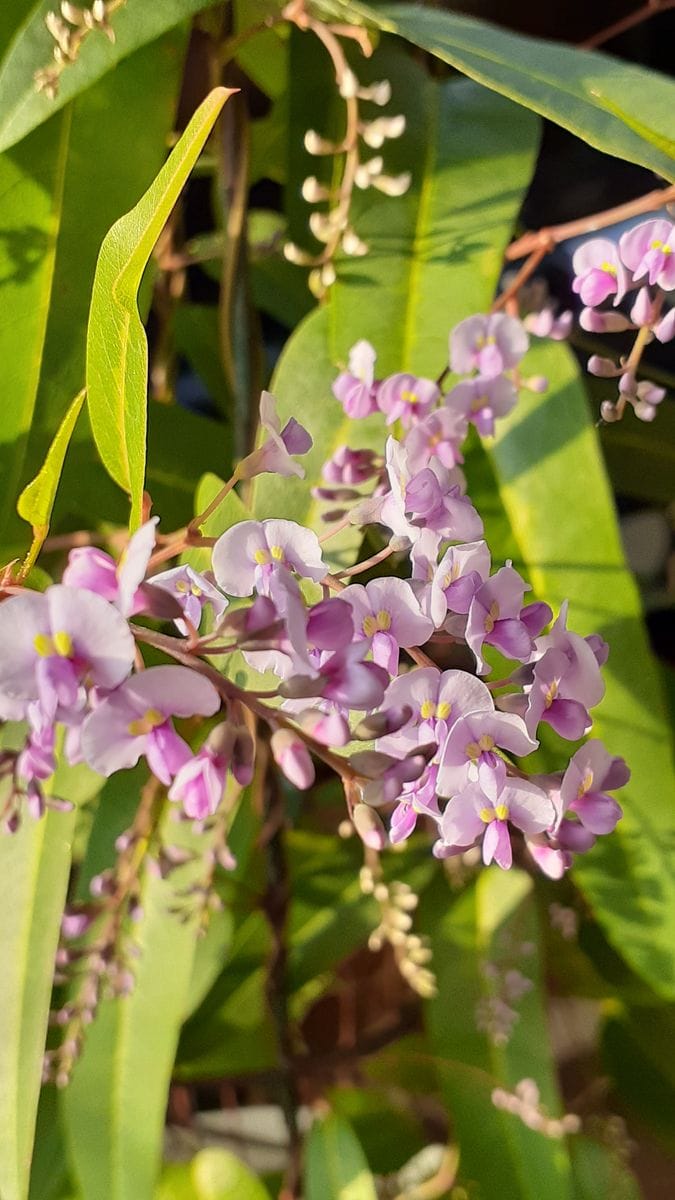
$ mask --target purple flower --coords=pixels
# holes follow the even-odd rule
[[[371,647],[374,661],[393,675],[398,670],[399,649],[424,644],[433,631],[432,622],[422,614],[420,607],[409,582],[394,577],[370,581],[366,586],[355,584],[350,585],[342,591],[340,598],[352,607],[354,622],[354,634],[357,639],[365,639]]]
[[[169,785],[176,774],[192,757],[191,749],[174,730],[170,717],[211,716],[220,708],[220,697],[213,685],[202,675],[186,667],[169,665],[149,668],[129,678],[101,701],[85,721],[82,730],[82,751],[85,761],[98,773],[108,776],[119,770],[133,767],[141,756],[145,756],[152,771],[163,784]]]
[[[295,461],[292,455],[304,455],[310,450],[313,444],[312,438],[304,427],[291,417],[282,430],[276,409],[276,400],[268,391],[262,391],[259,408],[259,419],[261,428],[266,432],[267,437],[259,447],[239,463],[236,474],[238,479],[248,479],[263,473],[274,473],[285,477],[296,476],[303,479],[305,473],[303,468]]]
[[[398,373],[388,377],[380,384],[377,394],[377,404],[380,410],[386,414],[386,424],[390,425],[399,419],[404,428],[409,428],[414,421],[427,415],[440,396],[439,387],[431,380],[406,373]]]
[[[295,675],[286,680],[279,689],[281,695],[292,700],[318,696],[344,709],[371,710],[381,704],[388,681],[387,673],[377,664],[364,661],[364,656],[367,651],[367,643],[356,641],[334,653],[324,653],[316,672],[313,676]]]
[[[374,367],[376,359],[376,351],[366,340],[361,340],[352,347],[349,354],[348,370],[341,373],[335,381],[332,388],[334,396],[342,404],[346,414],[353,419],[360,419],[377,411],[377,398],[378,385],[374,380]]]
[[[145,576],[149,560],[155,544],[155,528],[160,518],[154,517],[139,528],[129,541],[118,561],[96,547],[82,547],[71,550],[62,579],[64,585],[94,592],[117,606],[125,617],[144,611],[146,604],[140,586]]]
[[[465,319],[456,326],[450,336],[450,367],[457,374],[466,374],[476,370],[484,377],[493,378],[505,370],[516,366],[527,350],[529,342],[527,334],[521,322],[516,318],[500,313],[487,316],[478,314]]]
[[[456,847],[469,847],[482,838],[483,861],[487,865],[494,861],[504,870],[512,866],[512,851],[509,830],[509,822],[528,836],[534,836],[551,827],[555,817],[555,811],[549,797],[530,781],[517,779],[504,782],[496,794],[486,795],[478,783],[469,784],[449,801],[439,823],[440,841],[433,849],[439,858]]]
[[[436,628],[441,627],[448,613],[467,614],[477,590],[488,579],[490,568],[490,552],[484,540],[462,544],[449,548],[442,557],[435,570],[431,581],[430,598],[430,615]]]
[[[486,377],[480,375],[472,379],[460,382],[446,395],[444,399],[449,408],[462,414],[469,422],[473,423],[482,436],[492,436],[494,432],[494,422],[496,417],[500,417],[512,410],[517,401],[517,393],[514,384],[504,376]]]
[[[341,446],[336,450],[331,458],[324,465],[322,471],[323,477],[328,483],[350,485],[359,485],[371,479],[377,472],[377,468],[374,462],[374,452],[368,449],[351,449],[346,446]]]
[[[600,670],[600,664],[606,662],[606,643],[598,639],[603,644],[596,646],[594,638],[586,639],[566,628],[568,609],[568,601],[561,603],[559,614],[548,635],[536,638],[536,648],[537,656],[541,656],[549,650],[560,651],[568,661],[564,671],[564,696],[579,702],[588,710],[599,703],[605,693],[605,686]]]
[[[452,725],[441,751],[437,789],[440,795],[451,796],[462,790],[467,782],[479,782],[484,791],[489,787],[489,781],[503,771],[503,761],[498,752],[500,748],[519,756],[526,756],[537,748],[538,742],[531,738],[522,719],[514,714],[484,710],[463,715]]]
[[[414,669],[392,681],[386,691],[383,704],[386,709],[410,708],[411,714],[407,722],[395,732],[378,739],[376,748],[390,754],[409,754],[418,746],[435,742],[441,749],[449,730],[460,718],[469,713],[482,711],[494,712],[494,705],[491,693],[484,683],[466,672],[458,670],[440,671],[434,667]]]
[[[601,303],[610,295],[614,295],[614,306],[619,303],[627,290],[628,278],[617,247],[613,242],[605,238],[593,238],[581,245],[574,253],[572,263],[575,276],[572,286],[574,292],[579,294],[584,305],[592,307]]]
[[[296,787],[301,790],[305,790],[312,786],[315,779],[315,770],[308,749],[302,740],[291,730],[281,728],[274,732],[270,740],[270,744],[275,761],[287,779]]]
[[[542,721],[548,724],[561,736],[569,740],[579,740],[588,730],[592,722],[587,708],[575,695],[567,680],[570,673],[570,661],[562,650],[549,649],[535,664],[532,684],[526,689],[527,701],[523,714],[528,731],[535,737],[538,724]]]
[[[451,469],[464,461],[461,451],[461,446],[467,434],[467,422],[463,414],[445,407],[427,415],[412,426],[405,438],[404,445],[407,453],[409,468],[414,473],[429,465],[431,458],[436,457],[445,468]]]
[[[574,814],[581,826],[593,836],[611,833],[622,815],[621,807],[607,792],[624,786],[630,778],[630,771],[623,759],[610,755],[600,740],[593,739],[580,748],[573,756],[563,777],[560,789],[560,798],[565,819],[557,828],[558,839],[564,847],[571,823],[567,818],[568,814]]]
[[[457,468],[450,473],[434,458],[430,465],[413,474],[410,469],[406,448],[394,439],[389,437],[386,451],[387,471],[391,490],[385,497],[380,507],[379,519],[399,537],[406,537],[414,544],[426,530],[436,534],[437,546],[442,540],[467,541],[479,537],[483,530],[482,522],[471,502],[461,492],[463,477]]]
[[[268,594],[270,577],[282,567],[302,577],[319,582],[327,573],[321,554],[321,548],[316,534],[292,521],[275,518],[262,521],[247,520],[234,525],[220,537],[213,548],[212,563],[216,581],[221,589],[232,596],[249,596],[255,590]]]
[[[650,285],[657,284],[665,290],[672,290],[675,286],[675,225],[664,219],[655,219],[641,223],[621,236],[619,243],[619,249],[623,262],[633,273],[633,280],[637,282],[646,276]]]
[[[215,812],[221,801],[225,785],[227,770],[227,761],[206,745],[179,767],[168,793],[169,800],[181,803],[186,816],[194,820],[203,821]]]
[[[116,609],[99,596],[91,592],[56,584],[42,593],[25,591],[0,604],[0,692],[11,701],[39,701],[45,717],[51,720],[81,711],[85,701],[85,687],[114,688],[129,674],[133,663],[135,648],[133,637],[125,620]]]
[[[564,340],[569,336],[573,323],[573,313],[570,309],[560,312],[557,317],[554,310],[549,304],[537,312],[530,313],[524,318],[523,323],[527,331],[541,338],[547,337],[553,340]]]
[[[478,588],[470,605],[466,629],[466,641],[476,658],[478,672],[483,675],[490,668],[481,655],[483,644],[491,644],[507,657],[525,662],[535,650],[534,637],[551,618],[551,611],[547,605],[539,604],[522,607],[524,592],[530,589],[515,569],[508,563]]]
[[[187,619],[195,629],[199,628],[203,608],[210,603],[216,623],[228,605],[228,600],[214,585],[208,575],[198,573],[188,565],[174,568],[151,577],[149,583],[168,592],[177,600]],[[187,635],[188,629],[184,621],[176,619],[175,623],[180,632]]]

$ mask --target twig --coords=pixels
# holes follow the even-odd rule
[[[577,44],[580,49],[593,49],[615,38],[660,13],[675,7],[675,0],[649,0],[644,5]]]

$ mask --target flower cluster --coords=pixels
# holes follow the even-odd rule
[[[623,234],[617,244],[605,237],[594,238],[584,243],[573,255],[574,290],[585,304],[580,316],[581,328],[593,333],[636,331],[637,336],[630,354],[617,363],[608,358],[593,354],[588,363],[588,370],[596,376],[618,380],[618,397],[602,402],[601,413],[604,422],[614,422],[622,417],[627,404],[631,405],[637,417],[644,421],[654,420],[658,406],[665,396],[665,389],[646,379],[637,382],[637,375],[644,347],[654,338],[665,344],[675,336],[675,308],[667,307],[667,294],[675,290],[675,226],[667,219],[646,220]],[[625,314],[616,308],[632,291],[629,314]],[[601,310],[597,307],[611,298],[613,310]]]
[[[83,41],[93,31],[100,31],[114,44],[116,35],[109,19],[127,0],[93,0],[91,8],[79,8],[66,0],[62,0],[59,12],[49,10],[45,17],[45,24],[54,42],[52,56],[53,62],[36,72],[34,78],[36,90],[43,93],[51,100],[58,94],[60,77],[64,69],[77,61]]]
[[[530,587],[510,562],[493,564],[480,517],[466,492],[461,446],[471,423],[484,435],[515,403],[527,333],[515,317],[478,315],[461,322],[450,335],[448,368],[459,379],[445,394],[440,383],[405,372],[376,380],[374,349],[361,341],[334,385],[335,397],[352,417],[380,411],[390,431],[383,456],[342,447],[325,466],[320,498],[341,500],[340,523],[367,527],[382,547],[367,559],[333,574],[324,558],[324,543],[313,530],[285,518],[241,520],[213,540],[210,570],[200,571],[188,563],[157,570],[188,547],[219,497],[187,529],[157,540],[157,518],[149,519],[130,539],[119,561],[93,545],[71,550],[61,581],[40,593],[13,586],[0,605],[0,721],[24,722],[24,745],[0,755],[6,829],[60,801],[49,794],[58,751],[106,777],[146,760],[153,787],[183,820],[219,833],[212,846],[209,873],[236,865],[226,843],[228,779],[236,791],[252,781],[256,753],[255,722],[268,728],[271,757],[291,784],[302,790],[312,786],[318,759],[342,779],[349,827],[363,840],[368,863],[388,844],[402,843],[421,822],[432,834],[435,857],[474,855],[507,870],[513,862],[515,833],[542,872],[559,879],[577,854],[614,829],[622,811],[610,793],[628,780],[627,765],[594,739],[575,749],[556,773],[527,770],[543,728],[574,744],[587,734],[604,691],[601,669],[609,649],[599,636],[582,637],[568,628],[566,604],[555,617],[546,603],[526,600]],[[137,908],[138,846],[164,875],[187,861],[182,849],[159,842],[151,792],[121,849],[134,867],[96,878],[91,901]],[[262,444],[236,468],[221,497],[239,480],[270,471],[292,478],[304,472],[292,456],[309,450],[312,438],[295,419],[281,429],[272,396],[261,399]],[[399,884],[376,891],[385,915],[374,942],[392,941],[411,986],[427,994],[433,987],[426,948],[409,930],[414,900]],[[65,1015],[72,1050],[103,986],[126,987],[129,975],[109,978],[109,942],[104,939],[87,976],[82,1011]],[[66,936],[78,940],[95,919],[90,905],[69,915]],[[385,560],[407,564],[399,574],[376,573]],[[116,937],[120,913],[110,910],[106,937]],[[143,662],[143,646],[153,648],[153,666]],[[242,684],[241,655],[249,672]]]

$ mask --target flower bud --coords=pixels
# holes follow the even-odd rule
[[[278,729],[272,735],[270,743],[274,759],[287,779],[300,790],[305,790],[313,784],[315,777],[315,770],[310,756],[306,747],[297,735],[290,730],[284,729]]]
[[[589,359],[587,365],[587,369],[589,373],[597,377],[602,377],[609,378],[616,377],[619,372],[614,362],[610,359],[602,357],[598,355],[592,355]]]
[[[609,424],[620,420],[620,416],[613,401],[606,400],[601,403],[600,410],[601,419],[606,423]]]
[[[388,80],[384,80],[372,84],[367,87],[361,87],[357,93],[359,99],[370,101],[380,107],[385,106],[391,100],[391,86]]]
[[[357,804],[352,813],[352,819],[358,835],[366,846],[375,850],[381,850],[387,845],[387,835],[383,822],[375,812],[367,804]]]
[[[303,182],[301,192],[303,199],[308,203],[317,203],[328,199],[330,195],[329,189],[318,181],[315,176],[309,176]]]
[[[410,172],[405,172],[395,176],[389,176],[381,174],[372,179],[372,186],[384,194],[391,197],[399,197],[403,195],[408,191],[412,178]]]
[[[369,714],[358,723],[353,733],[354,739],[366,741],[395,733],[411,720],[413,713],[412,707],[408,705],[398,706]]]
[[[662,318],[654,328],[654,333],[656,337],[661,343],[665,343],[671,340],[675,335],[675,308],[673,308]]]
[[[579,321],[581,328],[588,332],[595,333],[621,332],[634,328],[633,324],[622,314],[617,312],[601,312],[591,308],[585,308],[580,312]]]
[[[653,318],[653,305],[648,287],[641,287],[638,292],[630,313],[631,320],[638,326],[646,326],[650,324]]]
[[[317,741],[326,746],[345,746],[351,739],[349,728],[346,721],[342,715],[336,712],[327,713],[317,709],[307,709],[298,716],[298,723]]]

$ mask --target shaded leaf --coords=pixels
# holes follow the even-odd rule
[[[668,115],[675,103],[675,82],[661,74],[596,51],[582,50],[513,33],[464,15],[407,4],[386,4],[375,7],[339,3],[330,6],[342,14],[353,13],[379,28],[398,35],[432,53],[466,75],[550,119],[602,151],[642,165],[671,181],[675,178],[675,141]]]
[[[315,1121],[311,1128],[305,1146],[305,1200],[376,1200],[375,1184],[361,1147],[349,1124],[342,1118],[334,1115]]]
[[[104,239],[96,269],[87,336],[87,401],[94,437],[103,462],[110,475],[131,497],[131,528],[140,524],[145,473],[147,386],[147,342],[137,308],[137,294],[151,251],[230,91],[216,87],[197,110],[159,175],[134,209],[118,220]]]

